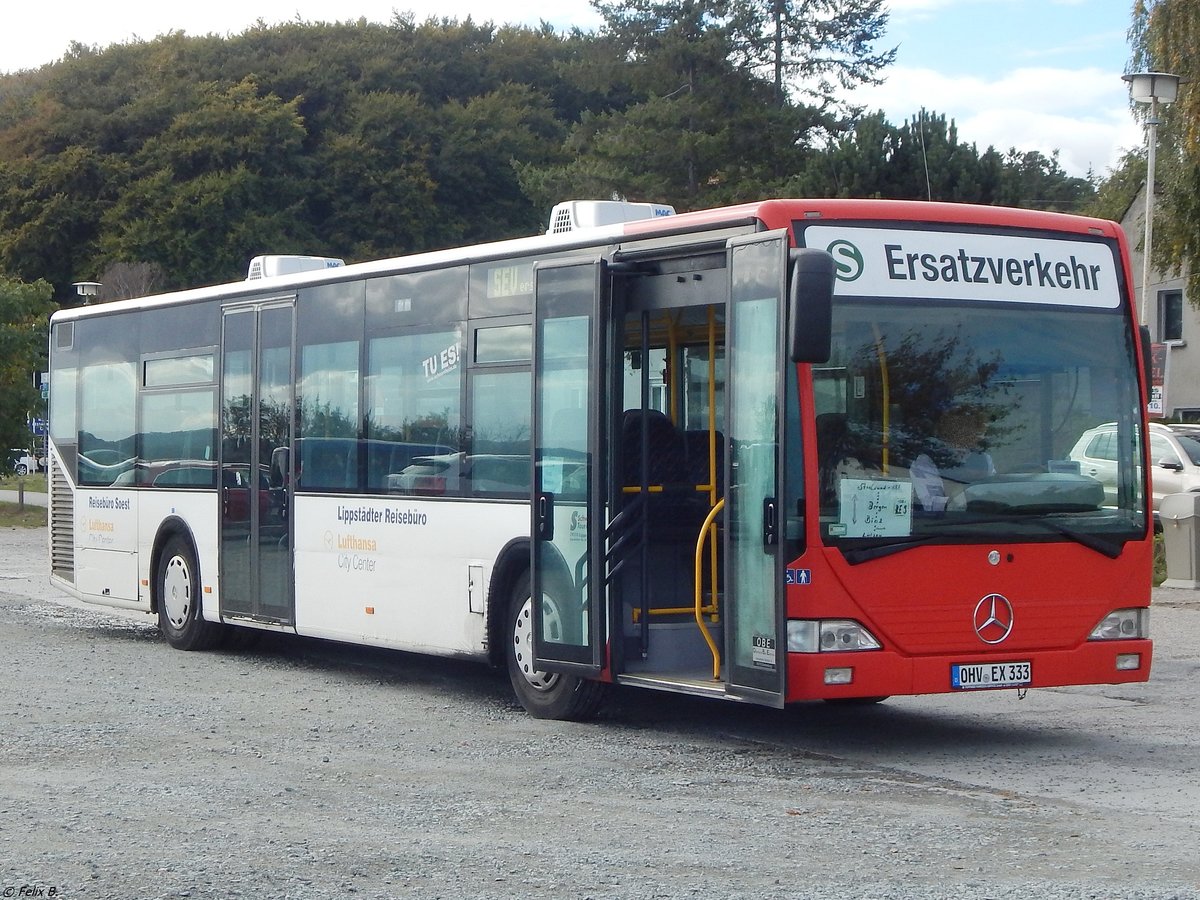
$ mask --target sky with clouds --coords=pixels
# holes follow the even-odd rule
[[[1125,150],[1142,143],[1142,132],[1128,108],[1126,85],[1120,79],[1128,58],[1127,32],[1133,0],[889,0],[890,20],[883,46],[899,48],[895,64],[884,71],[884,84],[854,92],[853,101],[872,110],[881,108],[896,125],[917,114],[922,107],[956,120],[960,139],[984,148],[1059,151],[1061,165],[1072,175],[1103,174]],[[486,0],[281,0],[208,0],[198,3],[146,3],[141,0],[43,0],[37,3],[8,4],[0,31],[0,72],[32,68],[59,59],[73,41],[100,47],[177,30],[192,34],[236,34],[260,19],[268,23],[291,20],[324,21],[365,18],[386,23],[397,10],[412,12],[419,20],[431,16],[535,24],[543,20],[558,28],[596,29],[600,18],[586,0],[510,0],[502,6]]]

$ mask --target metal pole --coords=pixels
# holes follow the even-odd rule
[[[1157,111],[1157,98],[1152,98],[1151,103],[1150,115],[1147,121],[1147,167],[1143,257],[1141,301],[1139,317],[1139,323],[1143,325],[1147,324],[1146,314],[1149,292],[1153,229],[1154,192],[1156,151],[1156,129],[1158,124]]]

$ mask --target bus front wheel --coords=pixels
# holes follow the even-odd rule
[[[579,721],[593,717],[603,700],[606,690],[606,684],[572,675],[544,671],[535,667],[533,651],[533,608],[529,573],[525,572],[518,580],[509,603],[507,637],[507,667],[511,684],[518,699],[527,712],[538,718]],[[553,615],[546,617],[552,625]],[[548,596],[546,603],[553,604]]]
[[[160,629],[171,646],[183,650],[201,650],[213,648],[222,636],[222,625],[202,620],[200,609],[200,585],[199,568],[190,542],[177,534],[167,542],[160,557],[156,579],[158,595],[158,615]]]

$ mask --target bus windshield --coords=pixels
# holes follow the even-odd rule
[[[826,542],[840,547],[852,563],[924,543],[1008,540],[1076,540],[1112,557],[1125,541],[1144,535],[1146,508],[1140,465],[1142,440],[1132,338],[1119,310],[1040,307],[1035,314],[1024,304],[845,299],[835,308],[833,350],[828,364],[814,368],[821,531]],[[1107,469],[1084,461],[1083,450],[1100,431],[1115,449]]]

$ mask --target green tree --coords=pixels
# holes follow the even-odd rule
[[[622,66],[617,74],[628,87],[628,101],[585,113],[563,144],[558,162],[521,168],[522,185],[541,207],[567,196],[618,196],[667,202],[682,210],[745,199],[775,190],[800,164],[804,139],[824,120],[811,108],[775,104],[770,83],[737,62],[731,13],[724,0],[638,0],[625,4],[595,3],[606,21],[600,39]]]
[[[718,110],[724,106],[722,92],[731,87],[731,32],[725,0],[634,0],[624,3],[605,3],[594,2],[620,54],[631,63],[631,81],[644,97],[644,101],[628,111],[594,121],[607,127],[597,155],[608,162],[618,177],[639,179],[645,192],[649,176],[657,176],[661,186],[660,196],[682,206],[694,206],[715,162],[716,147],[722,127]]]
[[[438,126],[431,169],[437,187],[435,194],[437,214],[425,224],[433,240],[444,245],[531,234],[543,227],[548,209],[538,209],[522,189],[517,169],[518,162],[538,163],[547,161],[566,129],[555,119],[546,96],[527,85],[506,85],[462,103],[447,103],[438,110]],[[486,203],[473,202],[486,196]]]
[[[28,281],[46,279],[64,291],[80,272],[88,267],[87,260],[95,253],[100,237],[104,212],[114,202],[115,188],[125,180],[125,168],[120,160],[99,154],[92,148],[74,145],[54,154],[44,154],[0,161],[0,269]]]
[[[1161,126],[1157,129],[1156,186],[1161,192],[1161,200],[1155,212],[1153,257],[1156,266],[1177,270],[1187,267],[1189,279],[1187,294],[1193,304],[1200,305],[1200,88],[1200,58],[1195,49],[1200,38],[1200,5],[1192,0],[1135,0],[1129,35],[1132,49],[1130,71],[1163,71],[1182,76],[1185,80],[1174,103],[1159,107]],[[1142,117],[1148,116],[1149,108],[1147,104],[1133,104],[1135,112]]]
[[[249,257],[260,252],[308,252],[355,258],[401,253],[458,242],[531,233],[545,217],[521,191],[515,163],[546,164],[561,152],[564,135],[588,107],[610,109],[608,81],[595,78],[598,40],[589,34],[432,19],[422,22],[398,14],[389,25],[366,22],[259,24],[238,35],[190,37],[179,32],[101,49],[75,43],[60,63],[0,79],[0,264],[26,280],[47,276],[65,298],[73,281],[92,280],[109,265],[150,262],[162,268],[165,288],[240,277]]]
[[[778,104],[787,98],[789,82],[804,97],[815,101],[823,108],[834,104],[838,88],[849,89],[859,85],[880,83],[880,71],[894,61],[896,49],[878,50],[875,45],[884,36],[888,15],[883,0],[732,0],[732,21],[735,44],[749,65],[769,71]]]
[[[379,92],[353,96],[345,129],[327,135],[315,151],[321,177],[316,180],[314,218],[321,223],[322,238],[335,255],[355,259],[370,259],[424,248],[429,225],[436,215],[435,182],[430,170],[430,144],[434,113],[414,94]]]
[[[254,79],[248,78],[226,89],[214,84],[203,86],[198,106],[175,117],[163,134],[148,141],[132,159],[133,176],[121,197],[105,215],[102,248],[109,261],[136,259],[158,263],[166,273],[168,287],[178,287],[238,278],[250,258],[268,248],[277,252],[322,253],[327,249],[311,232],[305,208],[305,186],[310,167],[303,152],[305,128],[294,101],[285,102],[273,94],[262,94]]]
[[[978,153],[973,145],[959,143],[956,124],[943,115],[922,110],[899,127],[887,121],[882,111],[858,118],[852,129],[833,141],[825,151],[814,155],[805,172],[792,181],[790,193],[821,196],[984,202],[983,178]]]
[[[787,193],[812,196],[869,197],[975,203],[1079,212],[1091,199],[1095,190],[1089,180],[1068,176],[1062,169],[1055,154],[1048,157],[1036,151],[1023,152],[1012,149],[1003,155],[990,146],[981,154],[975,145],[960,141],[956,124],[941,114],[922,110],[899,126],[889,123],[882,112],[860,117],[849,132],[832,141],[823,151],[813,154],[804,170],[788,183]]]
[[[1092,178],[1096,191],[1092,200],[1084,209],[1085,214],[1101,218],[1120,221],[1136,198],[1145,180],[1146,174],[1146,160],[1144,151],[1140,149],[1127,151],[1116,167],[1109,171],[1104,178]]]
[[[1086,208],[1095,190],[1087,179],[1068,176],[1062,168],[1056,151],[1048,157],[1038,151],[1019,151],[1013,148],[1005,156],[995,202],[1000,204],[1065,212],[1079,212]]]
[[[51,300],[52,288],[45,280],[28,283],[0,273],[0,448],[27,447],[30,439],[27,417],[41,411],[42,405],[34,384],[34,373],[45,370],[47,355],[48,317],[55,307]]]

